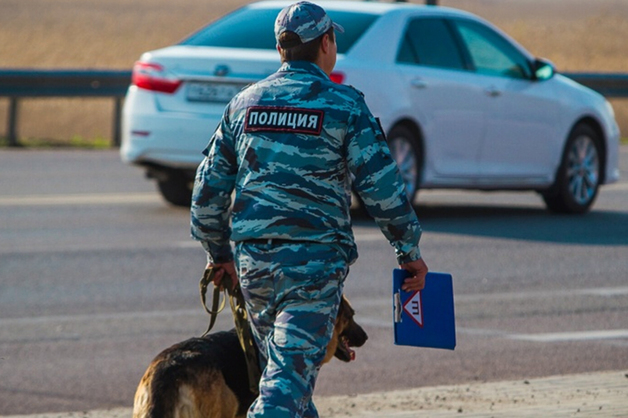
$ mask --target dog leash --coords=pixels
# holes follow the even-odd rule
[[[225,308],[225,297],[219,307],[220,295],[221,291],[218,286],[214,286],[212,308],[211,310],[207,307],[206,298],[207,289],[210,283],[212,283],[215,275],[215,271],[212,267],[205,270],[199,285],[200,287],[201,302],[205,310],[210,316],[210,321],[207,330],[203,333],[201,337],[206,336],[214,326],[218,314]]]
[[[245,356],[249,381],[249,389],[256,396],[259,392],[258,384],[261,376],[261,372],[259,366],[257,349],[248,321],[248,317],[243,296],[240,287],[236,286],[233,290],[230,286],[223,286],[222,282],[219,286],[214,285],[212,307],[210,310],[206,304],[206,294],[209,283],[212,283],[216,271],[212,268],[207,268],[204,273],[199,284],[202,304],[205,310],[210,316],[210,322],[208,328],[202,336],[206,336],[214,326],[217,316],[224,308],[226,299],[229,298],[231,308],[235,324],[236,333]],[[220,294],[224,287],[225,296],[220,304]]]

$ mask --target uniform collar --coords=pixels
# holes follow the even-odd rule
[[[279,70],[281,72],[291,72],[306,73],[329,79],[328,75],[318,66],[312,62],[306,61],[292,61],[283,63]]]

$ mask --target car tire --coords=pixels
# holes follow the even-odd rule
[[[397,125],[388,133],[388,143],[392,157],[397,163],[402,178],[406,187],[406,192],[410,202],[414,202],[419,190],[422,170],[423,158],[422,147],[418,137],[412,130],[405,126],[401,125]]]
[[[191,206],[192,190],[191,183],[187,176],[183,172],[176,170],[170,170],[163,178],[157,179],[157,186],[164,199],[168,202],[176,206],[187,207]]]
[[[557,213],[576,214],[586,213],[592,205],[598,193],[601,175],[601,167],[600,138],[596,131],[587,125],[582,124],[575,127],[568,138],[556,176],[554,185],[548,190],[542,193],[543,198],[549,211]]]

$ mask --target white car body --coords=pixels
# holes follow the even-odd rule
[[[394,3],[321,1],[320,5],[330,13],[340,10],[358,10],[381,15],[345,54],[339,54],[334,73],[342,76],[343,83],[352,85],[362,91],[371,110],[380,119],[384,132],[389,133],[400,124],[409,127],[421,141],[421,164],[417,179],[419,188],[514,189],[547,190],[558,182],[557,176],[570,134],[576,125],[583,123],[591,126],[601,142],[599,184],[615,182],[619,177],[618,160],[619,132],[611,106],[601,95],[558,74],[542,80],[521,79],[397,62],[398,47],[410,20],[417,18],[434,17],[478,22],[501,36],[532,64],[535,58],[493,25],[469,13],[447,8]],[[176,45],[143,54],[139,65],[158,65],[160,77],[180,85],[173,93],[157,92],[133,85],[129,88],[123,111],[123,137],[121,155],[125,162],[146,166],[159,179],[161,172],[173,169],[188,173],[187,180],[202,158],[202,152],[221,118],[226,102],[213,103],[194,101],[194,95],[203,96],[206,82],[215,82],[212,88],[225,85],[223,93],[228,97],[245,85],[263,78],[276,71],[280,65],[278,53],[272,50]],[[248,8],[282,8],[291,2],[268,1],[250,4]]]

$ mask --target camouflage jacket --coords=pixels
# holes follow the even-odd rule
[[[246,88],[233,98],[226,108],[221,122],[203,153],[206,157],[198,167],[192,199],[191,218],[192,236],[202,243],[211,261],[218,263],[229,261],[233,258],[230,241],[271,238],[338,244],[350,264],[358,257],[350,217],[351,187],[358,193],[367,209],[395,250],[400,264],[420,258],[418,243],[421,233],[419,222],[406,196],[403,183],[380,127],[368,108],[360,92],[350,86],[335,84],[316,64],[297,61],[284,64],[275,74]],[[232,194],[235,201],[230,212]]]

